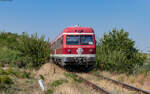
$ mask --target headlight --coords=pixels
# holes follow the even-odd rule
[[[93,50],[94,49],[90,49],[89,52],[92,52]]]
[[[71,50],[70,49],[67,50],[70,54]]]

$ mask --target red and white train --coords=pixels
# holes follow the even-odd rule
[[[96,44],[94,30],[92,28],[86,27],[81,27],[77,26],[75,27],[68,27],[63,30],[51,43],[51,48],[52,52],[51,53],[51,57],[53,61],[62,65],[94,65],[96,62]]]

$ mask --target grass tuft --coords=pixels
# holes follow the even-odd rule
[[[61,80],[57,80],[53,82],[50,86],[50,87],[46,92],[46,94],[53,94],[54,91],[56,87],[61,85],[65,83],[68,83],[68,80],[64,79],[59,79]]]
[[[81,83],[79,82],[82,82],[82,80],[77,77],[73,74],[69,73],[64,73],[65,76],[71,78],[73,81]]]

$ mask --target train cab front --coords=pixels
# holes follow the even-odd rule
[[[85,34],[87,33],[83,34],[75,34],[71,35],[73,34],[68,35],[68,34],[64,36],[65,38],[64,43],[65,41],[64,46],[63,52],[64,54],[62,61],[63,62],[68,65],[94,65],[96,62],[96,50],[95,39],[95,35],[93,33],[89,34]]]

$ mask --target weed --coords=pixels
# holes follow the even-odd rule
[[[11,78],[7,75],[0,75],[0,89],[6,89],[6,86],[11,86],[9,85],[13,84],[13,82]]]
[[[45,80],[44,76],[42,75],[40,75],[40,79]]]
[[[52,88],[49,88],[46,92],[46,94],[53,94],[54,91],[56,87],[62,85],[63,83],[67,83],[69,81],[65,79],[60,79],[62,80],[57,80],[53,82],[50,86]]]
[[[28,79],[32,77],[29,75],[32,75],[28,72],[25,71],[21,73],[21,78],[28,78]]]
[[[73,74],[69,73],[64,73],[65,76],[71,78],[73,81],[81,83],[79,82],[82,82],[82,80],[77,77]]]
[[[125,79],[126,75],[125,74],[121,74],[117,79],[119,81],[123,82]]]
[[[44,93],[47,94],[53,94],[54,90],[50,88]]]
[[[51,85],[51,87],[55,87],[54,88],[58,86],[64,84],[62,83],[67,83],[69,81],[65,79],[61,79],[63,80],[58,80],[54,81]]]

